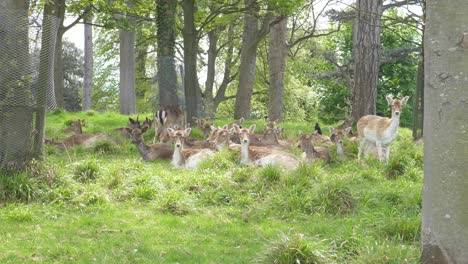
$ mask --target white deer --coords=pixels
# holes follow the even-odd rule
[[[377,116],[375,115],[368,115],[361,117],[357,123],[357,128],[360,140],[360,144],[358,154],[358,159],[359,161],[363,150],[367,145],[365,156],[367,157],[371,149],[375,146],[377,149],[379,160],[382,161],[382,147],[386,147],[385,154],[387,162],[390,154],[390,144],[396,139],[403,105],[407,103],[409,96],[404,96],[401,100],[397,99],[393,99],[389,96],[386,96],[388,104],[392,106],[392,114],[391,118]]]
[[[184,130],[175,130],[171,128],[167,128],[167,132],[174,142],[175,146],[172,162],[174,167],[178,168],[182,167],[187,168],[193,168],[197,167],[198,163],[203,160],[214,155],[215,154],[213,150],[204,148],[200,149],[190,148],[184,150],[185,141],[189,136],[192,128],[188,128]]]

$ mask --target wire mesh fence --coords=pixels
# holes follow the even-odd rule
[[[53,81],[53,62],[58,21],[55,16],[44,16],[41,21],[34,21],[36,25],[32,28],[28,10],[20,10],[1,8],[0,13],[0,137],[0,168],[10,168],[23,167],[29,160],[40,155],[43,148],[45,125],[45,112],[47,107],[54,108],[55,104]],[[37,35],[38,32],[40,37],[34,40],[33,35]]]

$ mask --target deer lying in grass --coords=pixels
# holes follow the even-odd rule
[[[253,162],[256,166],[277,165],[286,169],[293,170],[297,168],[300,164],[300,160],[295,156],[289,153],[277,150],[271,148],[263,147],[250,146],[250,139],[249,135],[255,131],[256,125],[251,125],[248,129],[244,128],[234,125],[234,128],[238,133],[241,143],[241,164],[247,165]]]
[[[333,127],[329,127],[331,137],[330,135],[330,137],[331,141],[335,143],[337,148],[337,155],[341,156],[344,155],[343,146],[343,141],[346,135],[351,131],[351,127],[349,127],[345,129],[334,129]]]
[[[224,127],[220,128],[214,128],[213,126],[213,132],[210,136],[209,141],[211,143],[215,146],[218,151],[221,151],[225,149],[230,147],[232,145],[231,138],[233,134],[234,128],[229,129],[227,124]]]
[[[360,141],[358,156],[359,161],[364,148],[366,148],[365,156],[367,157],[370,150],[376,145],[379,160],[382,161],[382,146],[386,147],[385,155],[387,162],[390,154],[390,145],[397,137],[400,119],[400,115],[402,111],[402,107],[407,103],[409,96],[404,96],[401,100],[386,96],[387,102],[392,108],[392,114],[391,118],[377,116],[375,115],[368,115],[360,118],[357,124],[357,128]]]
[[[68,133],[73,132],[75,134],[83,134],[82,127],[85,126],[85,120],[83,119],[78,119],[77,121],[73,122],[70,126],[65,129],[64,130],[65,133]]]
[[[185,149],[184,147],[186,139],[190,136],[191,128],[188,128],[184,130],[175,130],[171,128],[168,128],[168,134],[174,142],[174,146],[175,146],[173,155],[172,160],[174,167],[179,168],[181,167],[186,168],[194,168],[203,160],[214,155],[214,151],[210,149],[199,149],[189,148]]]
[[[155,130],[154,143],[156,143],[159,138],[159,142],[164,143],[170,139],[167,128],[175,127],[178,129],[183,128],[184,120],[184,115],[182,111],[178,105],[164,105],[166,106],[161,106],[155,115]]]
[[[310,162],[315,159],[321,159],[328,163],[330,162],[330,156],[327,148],[321,147],[314,147],[312,143],[313,139],[313,134],[306,135],[301,132],[300,137],[298,143],[298,148],[302,149],[303,151],[302,158],[307,161]]]
[[[141,128],[132,128],[130,134],[132,142],[136,145],[138,150],[144,161],[152,161],[160,159],[167,160],[171,160],[174,152],[172,148],[168,145],[159,143],[150,145],[145,145],[143,135],[150,127],[146,125]]]
[[[129,117],[129,122],[127,126],[128,127],[122,127],[114,129],[113,131],[118,132],[123,136],[131,138],[131,135],[132,129],[136,128],[140,128],[140,129],[145,126],[149,126],[147,127],[150,128],[153,120],[146,118],[142,125],[139,120],[139,119],[138,115],[135,121],[133,118]]]
[[[213,124],[210,122],[209,118],[204,118],[198,119],[200,118],[193,117],[193,119],[197,128],[201,130],[205,138],[208,138],[210,135],[212,130],[211,128]]]
[[[288,148],[292,145],[289,142],[282,140],[279,139],[279,137],[282,133],[282,128],[277,127],[273,127],[267,126],[264,131],[263,137],[261,139],[262,144],[266,146],[272,145],[270,146],[276,146],[280,148]]]

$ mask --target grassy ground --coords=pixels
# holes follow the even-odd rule
[[[195,171],[172,169],[169,162],[143,162],[129,139],[121,138],[122,146],[103,144],[87,150],[77,147],[63,151],[51,146],[46,147],[47,157],[45,163],[32,163],[28,172],[19,174],[3,173],[0,180],[0,263],[42,262],[47,263],[320,263],[419,263],[419,255],[422,173],[422,145],[413,145],[409,130],[400,129],[400,135],[392,147],[391,161],[386,165],[370,159],[363,163],[356,163],[357,146],[345,141],[345,150],[351,153],[347,159],[337,160],[328,165],[320,163],[302,166],[296,171],[284,172],[274,167],[261,168],[239,167],[237,154],[223,152],[205,162]],[[83,113],[75,114],[58,112],[47,115],[47,137],[59,140],[66,136],[61,132],[71,121],[81,117],[86,119],[85,133],[109,132],[126,124],[127,117],[116,114]],[[314,124],[298,123],[286,123],[285,128],[291,138],[301,131],[311,132]],[[261,132],[264,123],[256,122]],[[146,136],[148,143],[154,132]],[[217,126],[227,122],[219,120]]]

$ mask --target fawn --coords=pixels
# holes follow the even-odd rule
[[[171,160],[174,152],[170,145],[157,143],[158,144],[146,145],[144,142],[143,134],[150,128],[147,124],[141,128],[132,128],[130,134],[132,142],[136,145],[138,150],[144,161],[153,161],[159,159],[163,159],[167,160]]]
[[[265,147],[250,146],[250,139],[249,135],[253,133],[256,127],[255,124],[247,128],[241,128],[235,124],[234,127],[238,134],[241,142],[241,164],[247,165],[252,161],[256,166],[277,165],[286,169],[293,170],[297,168],[300,164],[300,160],[295,156],[289,153]]]
[[[159,110],[156,112],[154,121],[155,125],[155,130],[154,143],[158,142],[158,137],[161,143],[165,143],[170,139],[167,128],[175,127],[178,129],[183,128],[184,120],[184,116],[183,112],[178,105],[166,105],[164,106],[160,106]]]
[[[334,129],[333,127],[329,127],[330,135],[330,140],[335,143],[336,143],[337,151],[337,155],[342,156],[340,155],[344,155],[343,146],[343,141],[345,136],[351,131],[351,127],[349,127],[345,129]]]
[[[172,158],[172,162],[174,167],[178,168],[182,167],[187,168],[195,168],[199,162],[205,159],[214,155],[214,151],[210,149],[202,148],[204,149],[196,149],[192,148],[184,149],[184,146],[186,142],[186,138],[188,138],[192,128],[188,128],[184,130],[175,130],[171,128],[167,128],[168,134],[174,142],[174,152]]]
[[[313,134],[306,135],[301,132],[298,144],[298,148],[299,148],[303,150],[303,154],[302,155],[303,159],[309,162],[315,159],[321,159],[328,163],[330,162],[330,156],[327,148],[321,147],[314,147],[312,143],[313,138]]]
[[[357,123],[357,127],[360,143],[358,154],[358,160],[360,160],[361,154],[366,146],[365,155],[367,157],[371,149],[376,146],[379,159],[382,162],[382,146],[386,147],[385,153],[386,161],[388,162],[390,151],[390,145],[397,137],[400,119],[400,115],[402,111],[402,107],[407,103],[409,96],[406,96],[401,99],[394,99],[390,96],[386,96],[387,102],[392,108],[391,118],[384,117],[373,115],[368,115],[361,117]]]

